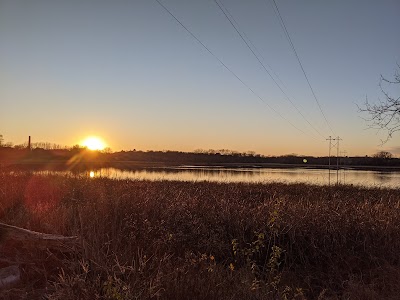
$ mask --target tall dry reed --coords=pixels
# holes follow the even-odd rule
[[[0,254],[10,262],[19,260],[23,270],[22,283],[2,293],[5,298],[25,295],[50,299],[335,299],[395,299],[400,293],[400,271],[399,267],[400,239],[400,191],[394,189],[364,188],[349,186],[316,186],[301,184],[225,184],[204,182],[134,181],[52,175],[42,176],[23,173],[0,173],[0,221],[40,232],[79,236],[82,244],[80,252],[64,254],[50,249],[46,252],[27,249],[0,238]]]

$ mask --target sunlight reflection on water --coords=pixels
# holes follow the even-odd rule
[[[87,172],[91,178],[102,177],[118,179],[148,180],[157,181],[161,180],[198,182],[199,181],[226,182],[264,183],[273,182],[298,183],[304,183],[320,185],[327,185],[329,182],[329,174],[328,170],[316,169],[302,169],[256,168],[237,168],[233,169],[223,168],[195,167],[175,167],[177,168],[129,170],[122,170],[114,168],[103,168]],[[337,181],[342,184],[349,184],[367,186],[376,186],[396,188],[400,186],[400,172],[385,172],[350,170],[340,170],[339,174],[331,170],[331,184],[336,184]]]

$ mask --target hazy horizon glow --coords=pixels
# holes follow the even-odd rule
[[[229,11],[275,79],[308,121],[304,119],[266,73],[213,1],[189,1],[167,0],[160,1],[227,66],[261,97],[261,101],[193,38],[155,1],[52,1],[48,0],[26,1],[0,1],[0,132],[5,140],[17,144],[25,142],[30,134],[33,142],[49,142],[64,145],[77,145],[87,136],[100,136],[113,151],[126,150],[165,150],[192,151],[196,149],[229,149],[241,152],[252,151],[266,155],[291,154],[324,156],[328,154],[328,136],[341,136],[341,150],[346,150],[348,156],[369,155],[384,149],[400,156],[400,133],[381,147],[380,140],[385,138],[384,132],[369,129],[357,107],[365,101],[376,102],[383,96],[378,85],[381,74],[391,79],[400,60],[399,16],[400,2],[393,0],[374,2],[347,1],[317,2],[276,1],[301,61],[333,131],[329,129],[315,101],[282,29],[270,0],[218,0]],[[396,87],[392,92],[399,95]]]

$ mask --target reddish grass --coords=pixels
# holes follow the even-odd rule
[[[224,184],[204,182],[129,181],[100,178],[95,179],[52,175],[42,176],[23,173],[10,174],[0,173],[0,221],[6,223],[42,232],[69,235],[78,235],[83,245],[80,252],[66,254],[50,249],[46,251],[24,248],[6,238],[0,239],[0,256],[7,260],[3,264],[18,262],[22,270],[22,283],[2,292],[2,298],[93,299],[377,299],[397,299],[400,292],[400,270],[399,266],[400,240],[400,190],[345,186],[325,187],[300,184]]]

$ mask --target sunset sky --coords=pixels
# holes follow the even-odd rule
[[[400,156],[400,132],[384,145],[379,145],[385,133],[370,129],[356,106],[365,103],[366,96],[373,103],[383,97],[378,84],[380,75],[391,79],[400,60],[400,0],[370,1],[315,1],[275,0],[298,55],[321,107],[316,101],[281,25],[272,0],[218,0],[235,25],[283,91],[274,82],[213,0],[159,0],[198,40],[191,35],[155,0],[108,1],[0,0],[0,132],[5,140],[17,144],[25,142],[30,134],[33,142],[49,142],[65,145],[74,145],[91,135],[100,136],[114,151],[135,149],[148,150],[163,150],[228,149],[240,151],[252,150],[265,155],[280,155],[294,153],[308,155],[328,155],[328,135],[342,137],[341,148],[349,155],[369,155],[385,149]],[[400,88],[391,91],[400,95]]]

